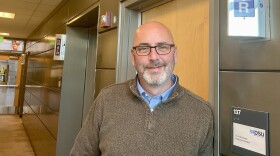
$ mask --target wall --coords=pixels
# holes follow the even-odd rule
[[[52,60],[54,47],[53,42],[47,39],[54,39],[55,34],[67,34],[66,27],[75,27],[76,26],[66,23],[82,17],[91,10],[99,6],[100,8],[100,12],[109,11],[118,19],[118,1],[114,1],[114,4],[107,0],[82,0],[78,1],[74,0],[65,0],[55,11],[51,17],[34,32],[29,37],[29,41],[27,47],[27,51],[30,52],[28,61],[27,78],[27,84],[25,92],[24,106],[23,123],[27,132],[36,155],[68,155],[73,143],[75,137],[78,131],[82,124],[82,120],[79,121],[78,127],[73,127],[68,120],[66,124],[58,118],[62,116],[70,116],[70,119],[79,119],[84,117],[75,117],[77,114],[85,116],[84,112],[70,114],[60,109],[64,109],[67,105],[61,107],[62,94],[63,96],[69,93],[62,93],[62,89],[58,87],[59,78],[63,76],[62,81],[63,83],[64,75],[65,62],[61,61],[56,61]],[[96,79],[98,82],[95,87],[96,96],[102,87],[115,82],[115,76],[117,45],[117,19],[116,22],[112,24],[112,27],[98,29],[98,49],[95,48],[91,51],[98,51],[97,54],[96,71]],[[63,129],[67,130],[59,133],[58,123]],[[79,111],[83,110],[83,100],[81,100],[81,109],[73,109]],[[75,95],[76,89],[66,91]],[[103,77],[112,77],[109,81]],[[108,51],[108,45],[111,45],[111,49]],[[68,56],[66,50],[66,57],[74,57],[69,55]],[[75,129],[75,135],[71,132]],[[85,65],[84,69],[79,70],[87,70]],[[60,134],[64,136],[61,138]],[[82,25],[76,25],[79,27]],[[90,90],[87,85],[88,90]],[[62,141],[61,139],[66,139]]]
[[[55,155],[55,150],[57,135],[57,127],[59,110],[60,96],[60,88],[58,85],[58,79],[62,76],[63,62],[61,61],[53,61],[53,43],[49,43],[46,41],[38,42],[30,48],[28,50],[30,53],[28,60],[28,64],[24,102],[23,115],[22,119],[23,123],[36,155]],[[32,41],[27,44],[32,44]],[[47,144],[47,148],[45,148]]]
[[[142,13],[142,22],[153,20],[159,21],[167,25],[171,30],[174,36],[175,43],[178,48],[178,61],[175,67],[174,73],[176,73],[180,78],[180,83],[185,87],[204,98],[206,100],[208,100],[209,70],[209,0],[184,1],[186,0],[175,0],[170,2]]]
[[[82,0],[78,1],[74,0],[64,0],[62,3],[64,4],[58,7],[61,7],[54,10],[56,11],[52,14],[54,15],[49,18],[51,19],[47,19],[45,23],[44,23],[34,32],[30,35],[28,39],[37,40],[47,36],[47,35],[51,35],[51,33],[59,29],[66,31],[65,26],[67,22],[75,18],[88,8],[93,5],[99,2],[98,0]]]
[[[54,41],[52,38],[57,34],[66,34],[66,22],[73,18],[98,1],[87,1],[89,0],[79,1],[79,6],[75,0],[69,0],[59,9],[57,11],[51,18],[29,37],[29,41],[27,45],[27,52],[30,52],[28,63],[26,86],[24,101],[24,113],[22,119],[25,128],[32,145],[34,151],[36,155],[56,155],[56,147],[58,128],[58,123],[60,110],[60,104],[61,88],[58,86],[59,80],[62,76],[63,66],[64,65],[63,61],[54,61],[53,58]]]

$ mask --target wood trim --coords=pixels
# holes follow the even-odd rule
[[[175,43],[178,48],[178,61],[175,67],[174,73],[180,77],[180,84],[189,89],[200,96],[206,100],[208,100],[209,88],[209,0],[183,1],[179,0],[175,0],[165,4],[142,13],[142,22],[150,21],[155,20],[163,23],[169,27],[174,35]]]

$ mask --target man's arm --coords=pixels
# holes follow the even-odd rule
[[[71,156],[87,156],[89,155],[94,156],[98,156],[100,155],[99,144],[99,130],[101,118],[100,105],[95,101],[92,105],[90,109],[89,113],[83,125],[76,138],[73,146],[70,153]]]
[[[213,147],[214,131],[213,127],[214,129],[213,120],[213,114],[211,110],[211,115],[209,115],[209,119],[207,130],[208,130],[204,142],[199,151],[199,156],[213,156],[213,149],[214,151]]]

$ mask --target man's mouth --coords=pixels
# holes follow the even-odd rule
[[[163,67],[161,66],[149,66],[146,68],[151,69],[153,69]]]
[[[144,68],[150,72],[158,72],[163,70],[164,66],[146,66],[148,67]]]

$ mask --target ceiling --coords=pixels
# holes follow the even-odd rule
[[[0,18],[0,32],[6,33],[10,34],[9,38],[15,38],[24,39],[28,37],[40,24],[59,4],[62,0],[0,0],[0,12],[6,12],[15,13],[15,19]]]

